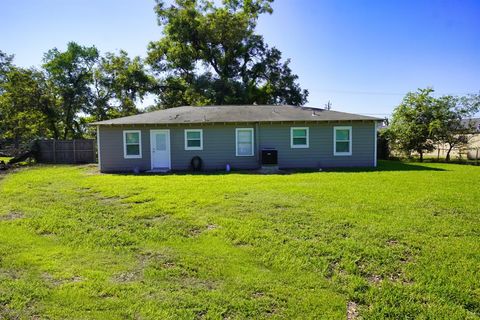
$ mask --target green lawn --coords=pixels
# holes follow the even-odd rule
[[[101,175],[91,166],[36,166],[19,170],[0,179],[0,319],[253,319],[345,319],[348,302],[362,319],[480,319],[480,167],[443,164],[409,164],[382,162],[378,170],[300,173],[287,175],[223,174],[197,175]]]

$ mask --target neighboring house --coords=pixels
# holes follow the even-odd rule
[[[366,116],[306,107],[258,105],[238,106],[229,106],[179,107],[94,123],[97,127],[98,151],[99,164],[101,172],[130,171],[147,171],[190,170],[192,157],[200,156],[204,170],[225,170],[227,164],[233,169],[256,169],[267,163],[282,168],[370,167],[376,167],[376,146],[377,122],[383,119]]]

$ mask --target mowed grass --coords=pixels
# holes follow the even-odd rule
[[[97,319],[346,319],[348,303],[354,316],[365,319],[480,319],[480,167],[440,164],[407,164],[382,161],[378,170],[299,173],[284,175],[227,174],[195,175],[126,175],[98,174],[92,166],[38,166],[24,169],[0,179],[0,318]]]

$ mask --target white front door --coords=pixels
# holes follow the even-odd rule
[[[170,130],[151,130],[150,140],[151,142],[151,165],[152,169],[171,169],[170,150]]]

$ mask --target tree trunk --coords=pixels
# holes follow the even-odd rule
[[[68,126],[65,126],[63,137],[63,140],[66,140],[68,135]]]
[[[450,160],[450,153],[453,148],[453,145],[450,145],[446,155],[446,162],[449,162]]]
[[[49,127],[53,134],[53,138],[56,140],[58,140],[59,136],[59,130],[57,129],[56,122],[52,119],[48,119]]]
[[[420,162],[423,162],[423,151],[419,151],[420,157]]]

